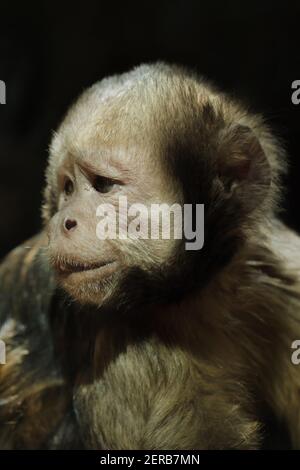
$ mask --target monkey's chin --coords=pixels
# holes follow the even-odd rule
[[[115,260],[98,267],[91,267],[91,269],[63,272],[62,270],[57,271],[57,279],[62,288],[73,298],[83,304],[87,304],[101,306],[109,295],[111,289],[113,277],[117,272],[118,263]]]

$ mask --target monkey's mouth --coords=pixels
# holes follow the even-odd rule
[[[115,261],[111,260],[107,261],[103,261],[98,263],[87,263],[72,259],[70,260],[63,260],[59,259],[54,261],[54,267],[58,273],[63,276],[75,273],[80,273],[100,271],[104,268],[111,267],[115,265]]]

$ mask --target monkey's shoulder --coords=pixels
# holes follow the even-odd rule
[[[52,300],[55,290],[55,281],[50,268],[44,256],[45,240],[45,235],[41,233],[15,249],[5,257],[0,267],[0,337],[6,349],[6,359],[5,364],[0,366],[0,448],[5,449],[28,448],[39,448],[44,446],[64,417],[69,402],[69,398],[60,369],[55,360],[48,316],[52,307]]]
[[[55,282],[54,277],[47,260],[44,255],[46,246],[46,239],[45,234],[41,232],[9,253],[2,262],[0,266],[0,322],[2,323],[8,316],[17,320],[31,323],[33,319],[38,317],[38,314],[47,311],[55,288]]]

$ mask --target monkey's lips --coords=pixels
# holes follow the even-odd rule
[[[53,262],[54,267],[58,275],[62,277],[66,277],[72,275],[101,275],[107,275],[111,274],[114,270],[116,266],[116,261],[112,260],[93,263],[83,262],[75,259],[65,260],[60,259]]]

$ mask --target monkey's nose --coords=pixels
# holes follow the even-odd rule
[[[66,218],[64,221],[64,228],[66,231],[70,231],[75,229],[77,225],[77,221],[73,219]]]

